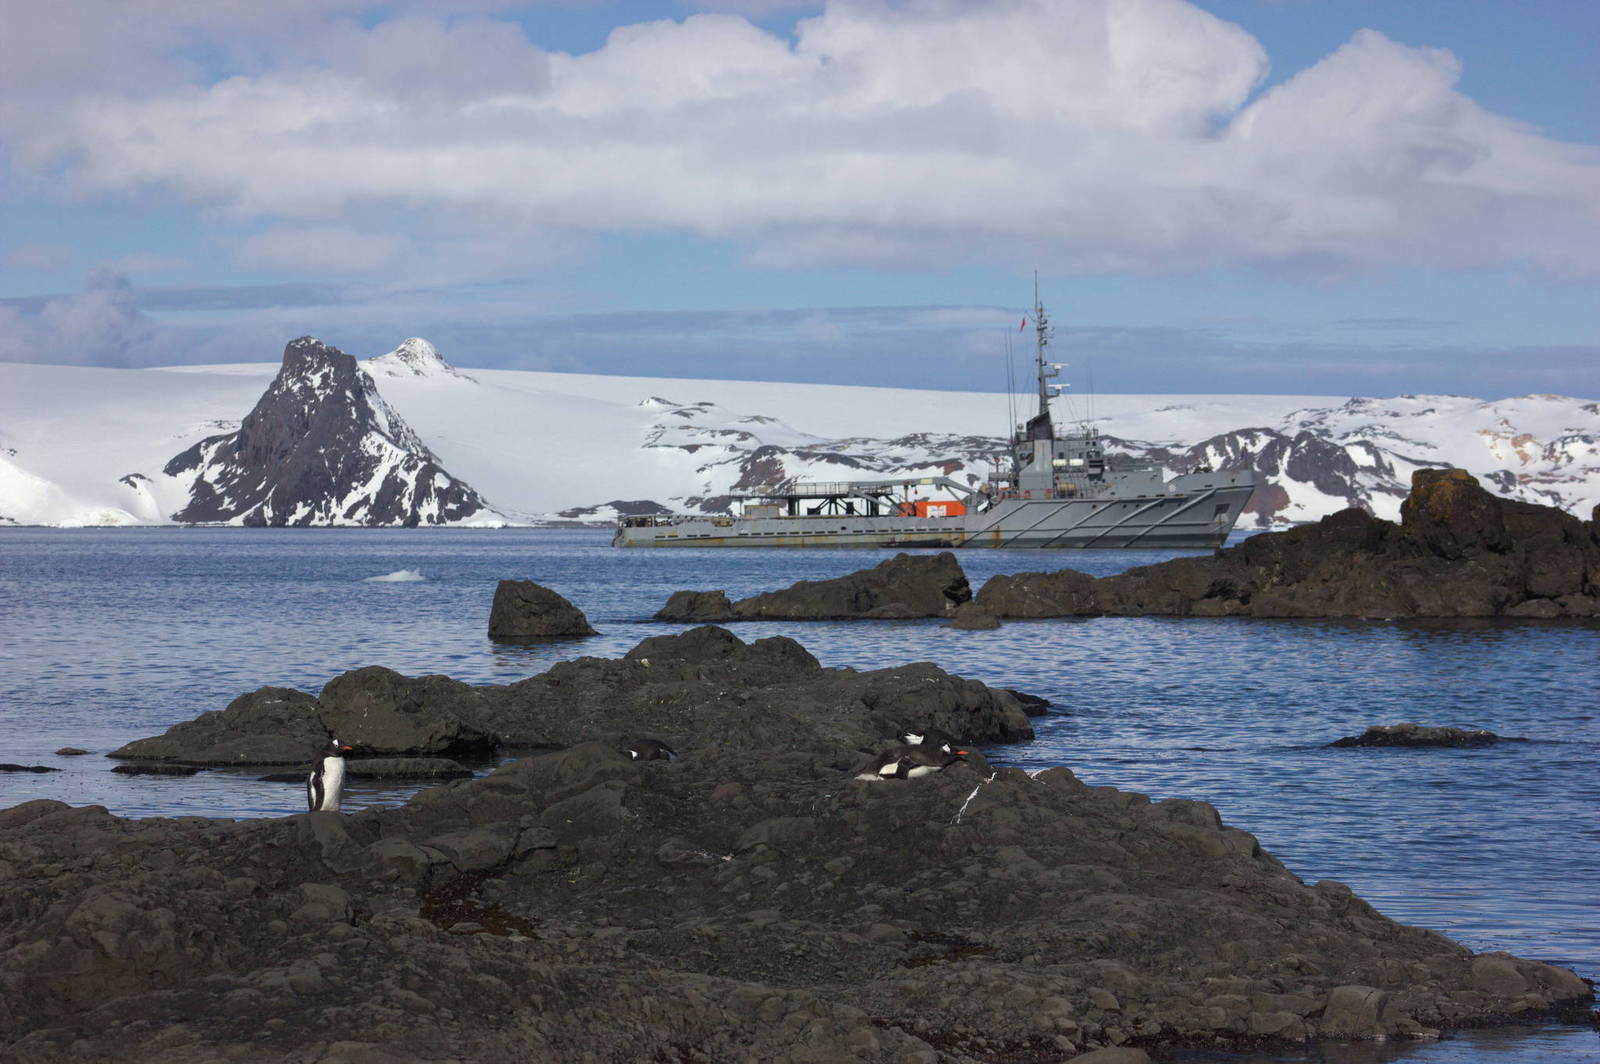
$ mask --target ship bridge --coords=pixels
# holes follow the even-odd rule
[[[811,482],[793,481],[768,491],[732,495],[732,499],[742,505],[743,517],[844,515],[859,516],[899,515],[911,504],[914,489],[921,487],[941,487],[950,490],[963,505],[973,493],[970,489],[947,477],[924,477],[863,481]],[[919,503],[918,510],[933,504]]]

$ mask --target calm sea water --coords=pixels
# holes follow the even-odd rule
[[[1595,794],[1600,755],[1600,624],[1524,622],[1326,622],[1102,618],[1008,623],[996,632],[953,632],[937,622],[732,624],[744,639],[784,633],[802,641],[825,665],[874,668],[930,659],[952,672],[1049,697],[1057,713],[1035,721],[1036,743],[990,751],[995,762],[1035,767],[1065,763],[1089,783],[1210,801],[1308,881],[1338,878],[1391,917],[1442,931],[1477,950],[1501,949],[1566,965],[1600,979],[1600,825]],[[677,629],[648,621],[673,590],[723,588],[735,597],[876,564],[878,552],[732,550],[618,551],[603,532],[531,530],[64,530],[0,529],[0,762],[49,765],[57,774],[0,773],[0,809],[38,796],[106,807],[119,815],[281,816],[301,809],[300,787],[257,782],[260,771],[206,772],[191,778],[121,777],[101,755],[270,683],[314,692],[341,671],[378,663],[412,675],[443,673],[473,683],[510,683],[578,655],[618,656],[645,637]],[[1433,1045],[1254,1057],[1250,1061],[1397,1060],[1430,1064],[1600,1060],[1594,1031],[1554,1025],[1468,1034]],[[493,588],[500,578],[532,579],[566,594],[603,634],[584,641],[512,647],[485,638]],[[1478,727],[1534,740],[1475,750],[1328,750],[1323,744],[1373,724],[1403,721]],[[993,574],[1067,566],[1102,575],[1170,556],[1159,552],[972,552],[958,555],[975,588]],[[358,785],[351,806],[404,799],[409,790]],[[64,745],[92,751],[86,758],[56,755]]]

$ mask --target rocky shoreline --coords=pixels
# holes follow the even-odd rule
[[[717,623],[736,620],[863,620],[945,616],[959,629],[995,628],[1002,619],[1140,615],[1279,618],[1488,618],[1548,619],[1600,617],[1600,519],[1581,520],[1559,509],[1495,497],[1463,470],[1417,470],[1398,525],[1353,508],[1287,531],[1259,534],[1207,557],[1182,557],[1098,578],[1072,569],[995,575],[973,596],[955,555],[898,556],[878,566],[826,581],[810,581],[732,602],[723,591],[679,591],[656,616],[656,620]]]
[[[504,688],[364,668],[335,679],[319,695],[268,688],[146,743],[136,756],[179,765],[195,754],[225,765],[278,757],[285,728],[335,729],[387,758],[533,750],[489,775],[425,790],[401,807],[234,822],[191,818],[130,820],[46,800],[0,811],[0,1053],[11,1061],[293,1061],[362,1064],[438,1060],[934,1062],[1066,1060],[1105,1047],[1285,1045],[1313,1038],[1426,1038],[1456,1026],[1586,1012],[1593,988],[1567,970],[1498,953],[1476,955],[1436,933],[1395,924],[1336,882],[1304,883],[1207,804],[1084,785],[1067,769],[994,771],[978,756],[921,780],[854,780],[861,758],[910,729],[938,728],[967,743],[1024,742],[1032,733],[1022,699],[921,663],[865,672],[824,668],[799,644],[782,636],[747,643],[714,626],[645,640],[620,659],[581,658]],[[619,748],[641,734],[663,739],[682,755],[675,761],[630,762]]]

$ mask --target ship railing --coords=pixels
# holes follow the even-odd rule
[[[619,521],[619,526],[630,528],[662,527],[675,525],[698,519],[692,515],[671,514],[624,515]]]

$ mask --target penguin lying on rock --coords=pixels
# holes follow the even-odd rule
[[[307,791],[308,807],[310,811],[336,811],[340,809],[345,769],[344,753],[353,748],[342,743],[336,738],[331,738],[307,779]]]
[[[640,739],[630,743],[624,748],[624,752],[633,760],[641,761],[662,760],[676,760],[679,755],[671,748],[661,741],[652,739]]]
[[[949,744],[939,745],[920,743],[896,745],[876,755],[860,768],[855,778],[861,780],[913,779],[940,771],[959,761],[964,761],[967,751],[952,749]]]

